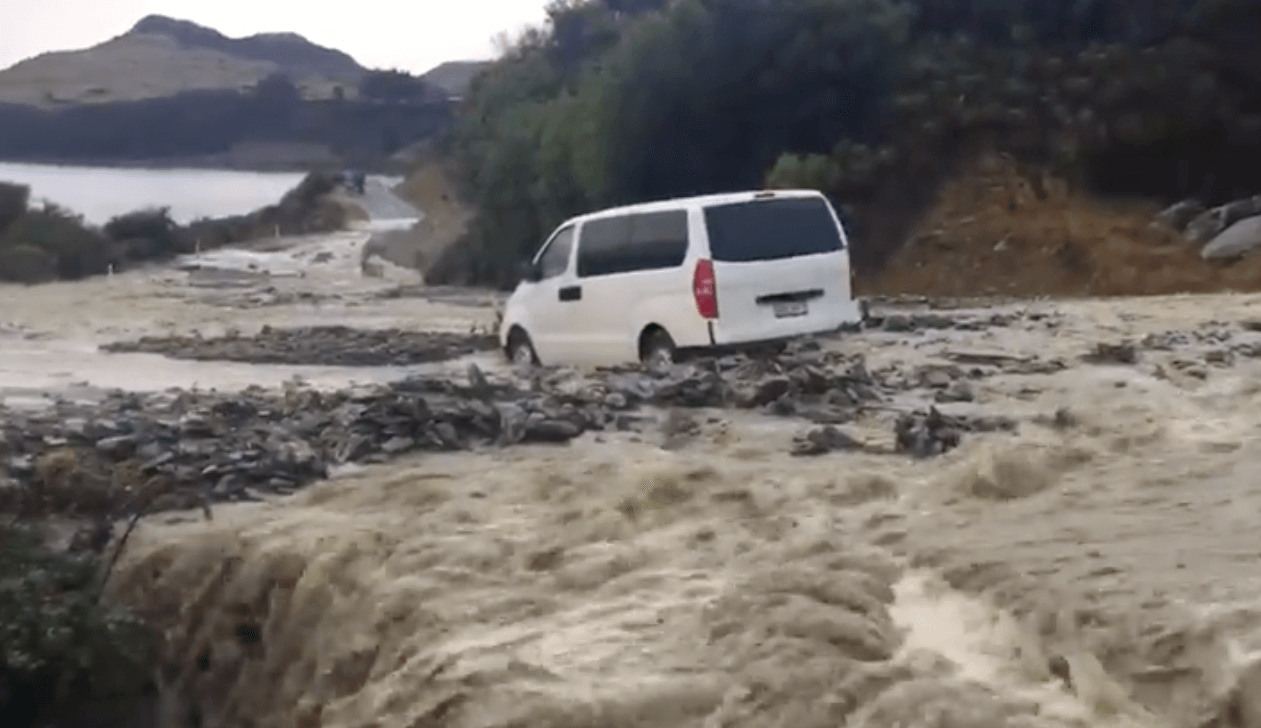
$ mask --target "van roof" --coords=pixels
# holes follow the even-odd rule
[[[656,212],[698,206],[704,207],[749,201],[760,198],[786,198],[823,197],[819,191],[808,189],[778,189],[770,190],[745,191],[704,195],[635,204],[605,209],[570,218],[565,224],[574,224],[624,214]]]

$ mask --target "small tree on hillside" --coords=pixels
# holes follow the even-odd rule
[[[423,79],[400,70],[389,70],[385,71],[369,71],[360,82],[358,91],[361,97],[372,100],[401,102],[426,100],[430,94],[430,87]]]
[[[10,183],[0,182],[0,233],[3,233],[6,228],[25,213],[29,203],[30,190],[27,186]]]

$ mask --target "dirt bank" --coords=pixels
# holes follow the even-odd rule
[[[384,232],[372,252],[395,264],[419,270],[431,281],[437,281],[443,276],[434,276],[435,269],[450,247],[465,235],[473,217],[474,211],[461,201],[455,173],[447,163],[428,153],[416,170],[394,190],[397,194],[424,212],[424,218],[410,229]]]
[[[944,184],[907,244],[878,275],[860,283],[866,292],[947,296],[1121,296],[1261,290],[1261,257],[1251,256],[1239,261],[1202,260],[1199,249],[1172,229],[1154,222],[1159,209],[1149,202],[1121,202],[1098,199],[1038,170],[1021,168],[1005,158],[984,157]]]

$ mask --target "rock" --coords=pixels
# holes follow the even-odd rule
[[[939,389],[945,389],[965,375],[958,367],[930,365],[921,368],[916,375],[920,386]]]
[[[216,434],[213,427],[204,417],[197,414],[190,414],[182,417],[179,423],[179,428],[182,435],[186,437],[199,438],[213,438]]]
[[[1205,205],[1196,199],[1188,199],[1176,203],[1166,208],[1156,215],[1156,221],[1179,232],[1185,231],[1189,223],[1195,218],[1205,212]]]
[[[911,317],[911,330],[923,330],[927,329],[944,330],[956,328],[956,321],[952,318],[935,314],[921,314]]]
[[[1233,364],[1233,351],[1219,349],[1210,351],[1205,353],[1205,362],[1220,366],[1228,366]]]
[[[568,442],[581,434],[582,429],[573,423],[565,420],[551,419],[541,419],[534,422],[527,422],[522,438],[522,442],[561,443]]]
[[[937,392],[934,397],[934,400],[939,403],[962,402],[970,402],[974,401],[975,397],[972,387],[967,381],[955,381],[943,390]]]
[[[1192,337],[1185,332],[1175,331],[1148,334],[1139,343],[1145,348],[1162,351],[1171,351],[1179,347],[1184,347],[1192,344]]]
[[[136,437],[128,435],[119,435],[100,439],[95,444],[96,450],[101,454],[115,460],[122,460],[134,454],[137,448],[138,441]]]
[[[743,408],[755,408],[767,405],[788,394],[792,387],[792,381],[786,376],[770,376],[763,379],[753,387],[737,393],[736,400],[737,406]]]
[[[1096,364],[1135,364],[1138,360],[1138,353],[1136,348],[1133,344],[1126,342],[1118,344],[1111,344],[1100,342],[1095,345],[1094,349],[1083,357],[1084,361]]]
[[[1185,237],[1193,243],[1203,245],[1215,238],[1226,229],[1243,219],[1261,215],[1261,195],[1242,199],[1206,211],[1198,215],[1189,222],[1184,232]]]
[[[908,316],[897,314],[893,314],[885,317],[881,325],[881,330],[887,332],[910,332],[915,330],[914,321]]]
[[[956,447],[960,444],[965,426],[961,421],[945,416],[933,407],[926,414],[918,412],[899,416],[895,424],[896,447],[897,451],[923,458],[942,454]]]
[[[796,408],[797,415],[820,425],[836,425],[843,424],[853,421],[856,413],[851,409],[825,404],[811,405],[807,404]]]
[[[677,368],[665,379],[657,381],[655,390],[650,398],[651,403],[663,406],[701,407],[722,407],[728,398],[729,389],[726,381],[716,372],[694,366],[687,368]]]
[[[1206,260],[1227,259],[1241,256],[1251,251],[1261,245],[1261,216],[1253,216],[1238,221],[1228,227],[1209,242],[1201,251],[1201,257]]]
[[[469,363],[467,370],[467,374],[469,381],[469,387],[475,394],[482,395],[489,394],[491,388],[485,376],[480,369],[475,363]]]
[[[813,429],[801,436],[795,437],[791,453],[795,456],[810,456],[824,454],[835,451],[847,451],[861,449],[862,444],[836,427],[830,426]]]
[[[389,439],[382,446],[382,451],[388,454],[397,454],[409,451],[417,446],[416,440],[409,437],[397,436]]]

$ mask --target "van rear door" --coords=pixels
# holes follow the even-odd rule
[[[805,196],[764,194],[749,200],[705,207],[704,215],[714,273],[718,318],[715,324],[715,343],[740,343],[818,332],[837,328],[856,316],[858,307],[851,297],[848,253],[842,233],[830,204],[820,195]]]

